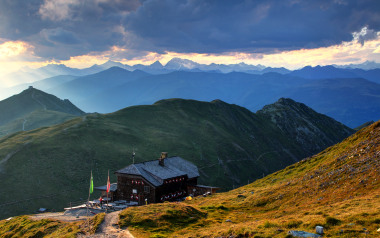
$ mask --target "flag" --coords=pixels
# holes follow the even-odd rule
[[[106,192],[108,193],[110,190],[110,182],[109,171],[108,169],[108,174],[107,187]]]
[[[90,189],[89,190],[90,194],[93,193],[93,186],[94,188],[93,184],[93,180],[92,171],[91,172],[91,176],[90,185]]]

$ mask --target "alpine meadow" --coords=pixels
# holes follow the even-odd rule
[[[206,0],[69,0],[0,0],[0,238],[40,237],[189,238],[351,237],[380,237],[380,18],[380,3],[376,0],[295,1],[255,0],[218,1]]]

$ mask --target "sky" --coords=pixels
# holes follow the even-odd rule
[[[183,0],[0,0],[0,76],[26,66],[38,67],[51,63],[62,63],[70,67],[82,68],[112,60],[128,64],[150,64],[157,60],[164,64],[174,57],[178,57],[206,64],[213,63],[233,64],[243,62],[249,64],[260,64],[268,66],[294,69],[309,65],[317,65],[361,63],[368,60],[380,63],[380,0]]]

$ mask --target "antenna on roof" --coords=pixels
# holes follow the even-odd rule
[[[133,146],[132,158],[133,162],[134,165],[135,158],[135,154],[136,154]]]

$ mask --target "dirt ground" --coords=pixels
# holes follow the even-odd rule
[[[68,222],[70,222],[82,220],[85,220],[89,217],[85,216],[79,216],[79,218],[76,217],[78,216],[72,216],[64,215],[64,212],[55,212],[53,213],[43,213],[30,216],[33,219],[39,220],[40,219],[51,219],[63,221]]]
[[[78,235],[78,237],[83,238],[91,237],[96,238],[135,238],[129,231],[124,229],[120,229],[118,225],[118,215],[121,211],[117,211],[113,212],[106,214],[106,215],[96,234],[90,235]],[[56,213],[45,213],[37,214],[30,217],[33,219],[54,219],[67,222],[70,222],[82,220],[85,220],[89,217],[85,216],[78,216],[80,217],[70,215],[66,215],[62,212],[58,212]]]

